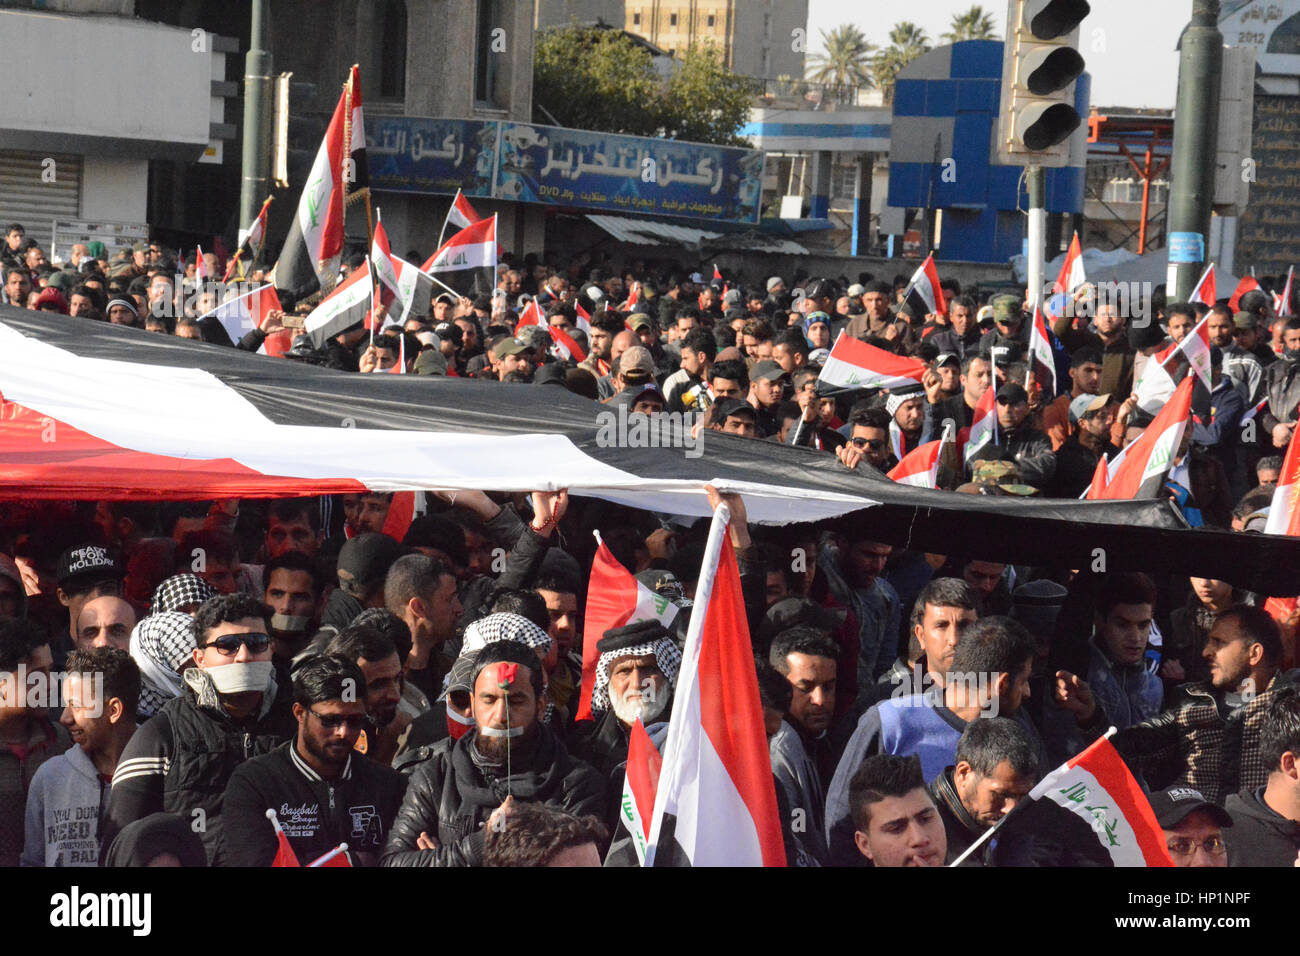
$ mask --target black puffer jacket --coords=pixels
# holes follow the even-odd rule
[[[456,742],[448,738],[398,758],[395,768],[410,775],[409,785],[385,849],[383,866],[481,866],[486,823],[492,812],[510,795],[520,802],[540,802],[574,813],[602,816],[605,810],[605,782],[591,766],[570,756],[559,739],[541,725],[531,760],[515,762],[511,777],[489,775],[471,756],[477,734],[473,730]],[[422,830],[434,837],[437,849],[419,850],[416,843]]]
[[[296,734],[289,693],[280,689],[267,701],[254,719],[236,724],[221,705],[210,680],[201,670],[186,671],[186,687],[181,696],[168,702],[132,736],[118,763],[101,836],[101,846],[107,848],[120,830],[131,822],[160,811],[181,815],[200,833],[209,864],[215,867],[223,863],[222,808],[225,789],[236,768],[250,758],[270,752]]]

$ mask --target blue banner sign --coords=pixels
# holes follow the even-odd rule
[[[460,188],[467,196],[491,197],[495,174],[500,122],[376,115],[366,116],[367,152],[371,185],[380,190],[420,193],[453,194]]]

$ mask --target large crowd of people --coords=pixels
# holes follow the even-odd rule
[[[665,737],[708,526],[559,492],[513,493],[427,493],[421,514],[394,534],[389,494],[205,501],[7,501],[0,517],[0,866],[272,865],[286,843],[303,865],[346,845],[353,866],[637,865],[621,802],[631,729],[639,718],[656,744]],[[1175,866],[1295,865],[1300,848],[1300,693],[1296,687],[1295,612],[1271,614],[1246,582],[1007,564],[993,534],[979,553],[933,555],[847,534],[839,524],[751,527],[739,495],[713,495],[728,504],[788,863],[795,865],[929,866],[954,862],[996,824],[1004,827],[963,859],[962,866],[1062,866],[1106,863],[1086,825],[1024,801],[1038,779],[1106,733],[1145,789]],[[915,315],[902,277],[704,276],[667,261],[602,262],[505,255],[490,293],[458,296],[443,292],[376,335],[359,326],[320,344],[299,333],[281,358],[354,373],[383,371],[500,381],[522,404],[545,402],[544,384],[639,414],[698,412],[702,428],[817,450],[856,470],[885,472],[951,424],[968,430],[986,389],[996,389],[997,437],[971,460],[945,459],[938,483],[954,493],[1079,498],[1101,459],[1134,440],[1152,420],[1133,393],[1147,363],[1207,316],[1214,388],[1201,390],[1163,490],[1191,524],[1247,534],[1262,532],[1300,404],[1300,319],[1276,317],[1264,291],[1247,294],[1234,309],[1153,301],[1138,321],[1084,288],[1050,321],[1069,369],[1052,395],[1030,373],[1025,297],[946,284],[943,314]],[[222,289],[192,284],[200,265],[155,242],[112,253],[96,243],[76,245],[59,265],[12,223],[0,248],[6,304],[255,351],[316,303],[289,301],[236,343],[211,315]],[[676,618],[583,633],[595,531],[643,586],[679,608]],[[885,392],[818,391],[818,373],[839,334],[927,363],[923,382]],[[559,352],[545,327],[517,324],[531,301],[588,354],[581,362]],[[584,647],[595,647],[590,719],[579,720]],[[43,700],[27,692],[43,680],[55,690]],[[199,271],[223,274],[214,256]],[[365,266],[358,252],[340,270]]]

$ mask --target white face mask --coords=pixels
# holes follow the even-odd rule
[[[667,687],[665,685],[664,692],[657,692],[652,695],[643,692],[637,688],[629,688],[620,699],[611,694],[611,706],[617,718],[624,723],[630,725],[640,718],[643,724],[648,724],[661,714],[668,701]]]
[[[253,661],[251,662],[237,662],[203,669],[210,678],[219,694],[233,694],[249,692],[266,692],[274,679],[274,664],[270,661]]]
[[[270,625],[273,631],[289,634],[297,634],[305,632],[310,624],[310,618],[304,615],[292,615],[276,613],[271,616]]]

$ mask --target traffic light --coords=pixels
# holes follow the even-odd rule
[[[1076,79],[1084,73],[1085,62],[1078,50],[1079,24],[1092,11],[1087,0],[1010,0],[1002,82],[1002,97],[997,146],[997,161],[1004,165],[1022,165],[1030,161],[1043,166],[1066,166],[1069,158],[1069,139],[1083,121],[1074,103]]]

